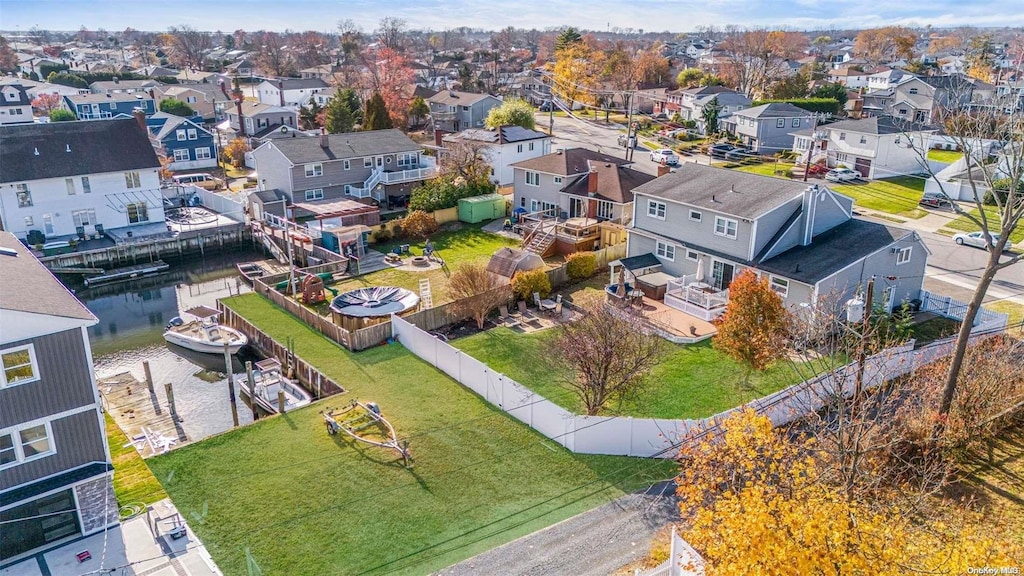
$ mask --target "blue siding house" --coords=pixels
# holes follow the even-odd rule
[[[142,108],[148,117],[156,112],[156,106],[153,98],[144,93],[117,93],[115,94],[89,94],[67,95],[63,97],[64,106],[76,115],[79,120],[93,120],[120,117],[131,117],[134,109]]]
[[[146,123],[155,141],[158,152],[172,160],[167,166],[168,170],[177,171],[215,167],[217,163],[214,135],[203,126],[201,117],[185,118],[163,112],[159,112],[148,117]]]

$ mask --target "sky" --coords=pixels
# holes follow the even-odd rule
[[[369,32],[383,16],[404,18],[412,28],[437,30],[462,26],[495,30],[507,26],[544,29],[566,25],[595,30],[618,27],[658,31],[687,32],[703,25],[725,25],[781,27],[796,29],[860,28],[890,25],[977,26],[1024,26],[1024,0],[585,0],[274,0],[186,0],[164,1],[142,0],[0,0],[0,29],[24,32],[34,27],[55,30],[97,29],[120,30],[130,27],[140,30],[164,30],[171,25],[189,25],[202,30],[303,30],[332,31],[339,20],[350,18]]]

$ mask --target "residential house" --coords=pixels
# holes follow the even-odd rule
[[[331,80],[334,74],[339,71],[340,67],[328,64],[325,64],[303,69],[299,71],[302,79],[319,79],[327,81]]]
[[[156,113],[155,100],[146,93],[136,93],[132,94],[120,93],[118,94],[101,94],[67,95],[63,96],[63,107],[74,113],[79,120],[94,120],[114,118],[119,116],[128,117],[132,116],[134,109],[141,108],[147,116]]]
[[[133,73],[151,78],[170,77],[174,77],[179,74],[179,70],[172,69],[157,65],[149,65],[132,71]]]
[[[634,196],[632,190],[654,179],[655,176],[636,170],[625,165],[602,161],[588,160],[586,173],[572,177],[560,191],[562,200],[561,204],[569,206],[566,213],[570,218],[581,217],[627,224],[632,219]]]
[[[242,59],[226,66],[225,69],[225,73],[232,76],[245,77],[251,77],[255,74],[256,66],[253,62],[247,59]]]
[[[827,78],[830,83],[841,83],[849,89],[858,89],[867,87],[870,74],[862,70],[848,67],[841,67],[828,72]]]
[[[890,115],[903,120],[926,124],[930,124],[937,121],[942,110],[952,107],[964,107],[973,102],[983,101],[994,96],[996,91],[994,86],[962,75],[918,77],[909,76],[902,79],[890,88],[867,93],[864,97],[864,113],[871,115]]]
[[[89,85],[90,92],[94,94],[119,94],[150,93],[150,90],[162,86],[161,83],[151,79],[141,80],[121,80],[115,77],[110,81],[97,81]]]
[[[54,277],[12,233],[0,231],[0,357],[0,501],[0,568],[51,547],[118,526],[119,508],[112,487],[113,470],[95,376],[87,328],[98,322],[91,312]]]
[[[852,168],[860,173],[863,178],[874,179],[919,173],[927,170],[922,164],[921,151],[932,147],[932,137],[937,132],[936,128],[884,116],[841,121],[817,127],[818,139],[814,159],[825,157],[829,168],[840,166]],[[793,150],[805,157],[811,142],[810,131],[793,132],[795,136]]]
[[[726,122],[735,112],[749,108],[752,100],[745,95],[734,90],[720,86],[705,86],[676,91],[667,91],[666,96],[671,100],[676,99],[679,107],[678,111],[683,120],[696,122],[698,131],[706,132],[703,112],[705,107],[716,101],[719,108],[718,116],[720,125]]]
[[[328,88],[328,84],[322,78],[304,78],[300,79],[286,78],[287,79],[265,80],[256,86],[257,97],[260,103],[283,107],[299,107],[307,104],[314,94]]]
[[[531,213],[544,212],[551,216],[584,217],[591,213],[590,202],[580,202],[579,195],[565,192],[566,187],[590,173],[592,164],[596,166],[608,164],[615,166],[627,166],[631,163],[623,159],[582,148],[570,148],[513,164],[513,206],[517,211]],[[594,215],[603,219],[620,220],[623,216],[621,208],[613,205],[617,196],[625,198],[626,194],[609,194],[609,198],[602,200],[595,198],[596,203],[593,207]],[[639,180],[632,176],[632,171],[623,181]],[[605,174],[604,186],[612,186],[607,180],[612,177]]]
[[[330,86],[312,95],[311,102],[314,102],[322,108],[326,107],[330,101],[342,88],[335,86]]]
[[[33,114],[31,100],[25,88],[19,84],[5,84],[0,87],[0,125],[27,123],[33,122]]]
[[[885,90],[893,87],[905,78],[916,77],[913,74],[897,68],[889,68],[885,67],[880,70],[868,75],[866,87],[868,91]]]
[[[739,137],[743,145],[758,153],[769,154],[782,150],[792,149],[793,143],[792,130],[810,126],[815,122],[813,113],[788,103],[774,102],[738,111],[722,124],[725,129]]]
[[[437,168],[432,158],[423,156],[423,149],[398,129],[390,129],[329,135],[323,134],[316,138],[286,138],[266,142],[252,152],[264,190],[281,190],[292,204],[301,204],[315,208],[317,202],[326,203],[341,199],[376,201],[390,205],[401,204],[407,200],[412,190],[424,181],[437,176]]]
[[[502,101],[498,98],[490,95],[455,91],[451,90],[443,90],[427,99],[434,129],[449,132],[457,132],[464,129],[483,127],[485,119],[492,108],[500,105]]]
[[[483,147],[486,156],[491,166],[492,180],[501,186],[514,184],[513,164],[548,154],[550,150],[551,137],[546,133],[515,126],[506,126],[499,129],[469,129],[444,136],[442,144],[458,142],[466,142]]]
[[[246,101],[241,104],[240,111],[238,106],[226,106],[224,112],[231,128],[237,132],[244,131],[245,135],[255,138],[263,138],[273,131],[282,129],[286,132],[297,129],[298,125],[298,116],[297,111],[277,106],[256,102]]]
[[[154,139],[154,144],[159,154],[172,161],[164,167],[172,171],[181,171],[217,167],[217,154],[214,135],[203,126],[200,117],[186,118],[162,112],[158,112],[146,120],[148,128]]]
[[[225,117],[225,109],[235,106],[225,87],[215,84],[189,84],[185,85],[169,85],[157,90],[157,96],[158,104],[164,100],[173,98],[188,104],[205,122],[222,121]]]
[[[791,309],[827,298],[841,305],[871,278],[882,279],[875,293],[875,303],[889,309],[906,300],[919,298],[928,252],[920,237],[913,231],[856,219],[852,215],[853,200],[825,187],[686,162],[677,171],[634,188],[634,215],[628,233],[628,259],[613,264],[626,266],[632,272],[643,263],[641,272],[660,271],[674,278],[667,285],[665,304],[708,321],[723,313],[728,302],[730,283],[746,268],[765,278]]]
[[[24,239],[32,230],[41,231],[49,240],[89,237],[113,230],[153,224],[165,232],[159,172],[160,164],[142,121],[130,118],[92,122],[80,121],[0,126],[0,223],[4,229]]]

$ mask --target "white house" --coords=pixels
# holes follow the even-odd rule
[[[92,237],[115,229],[159,223],[162,231],[164,218],[159,176],[160,164],[144,127],[135,119],[111,119],[97,122],[82,121],[0,126],[0,223],[4,229],[23,239],[33,230],[43,233],[48,240]]]
[[[313,95],[330,87],[325,81],[319,78],[310,78],[298,79],[291,78],[276,80],[266,80],[259,84],[256,89],[258,99],[262,103],[281,107],[292,106],[296,107],[306,105]]]
[[[32,111],[31,100],[25,88],[19,84],[7,84],[0,87],[0,125],[27,123],[33,122],[33,115]]]
[[[894,119],[888,116],[862,118],[858,120],[846,120],[827,125],[818,126],[817,133],[827,135],[819,144],[815,154],[815,160],[822,154],[826,155],[828,167],[833,168],[841,165],[858,171],[862,177],[871,179],[886,178],[924,172],[919,151],[930,149],[936,128]],[[805,156],[811,141],[809,132],[795,133],[793,150]]]
[[[828,74],[828,81],[834,83],[840,83],[853,90],[868,86],[869,74],[863,71],[847,67],[843,67],[832,70]]]
[[[503,186],[512,184],[514,180],[514,171],[511,164],[545,155],[550,152],[551,137],[545,133],[516,126],[506,126],[499,129],[470,129],[444,136],[443,143],[468,142],[485,146],[485,153],[492,168],[492,180]]]

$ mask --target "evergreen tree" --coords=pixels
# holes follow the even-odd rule
[[[354,130],[355,120],[348,106],[348,103],[341,93],[337,93],[329,102],[325,110],[325,116],[324,127],[328,133],[335,134],[340,133],[351,132]]]
[[[363,105],[357,93],[352,88],[347,88],[338,93],[338,95],[345,103],[355,123],[360,124],[363,120]]]
[[[394,128],[393,124],[383,98],[379,92],[375,92],[367,102],[363,126],[363,130],[376,130]]]
[[[702,107],[702,115],[705,125],[705,133],[709,135],[717,134],[719,131],[719,113],[721,109],[721,106],[716,96]]]

